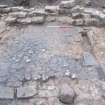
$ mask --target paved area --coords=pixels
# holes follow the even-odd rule
[[[4,36],[1,41],[1,45],[0,50],[1,48],[0,55],[0,84],[4,86],[17,87],[21,86],[25,81],[34,80],[40,80],[38,79],[46,80],[50,77],[57,76],[57,77],[67,75],[75,75],[79,78],[84,79],[90,79],[88,80],[99,79],[104,80],[104,74],[103,69],[100,65],[95,56],[91,50],[91,46],[88,42],[86,38],[81,33],[84,29],[80,27],[69,26],[65,24],[57,23],[50,23],[43,26],[32,26],[30,25],[24,28],[25,27],[16,27],[8,29],[10,31],[6,32],[6,34],[4,30],[3,36]],[[98,69],[100,68],[101,70]]]

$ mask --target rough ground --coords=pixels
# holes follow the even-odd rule
[[[105,46],[105,37],[104,33],[105,27],[85,26],[84,25],[76,26],[69,24],[71,21],[69,17],[64,15],[56,16],[57,15],[51,16],[53,15],[47,17],[47,21],[43,24],[27,24],[31,23],[29,18],[24,21],[24,15],[23,12],[16,17],[16,19],[10,18],[9,23],[10,21],[14,23],[12,24],[6,23],[5,19],[10,16],[15,15],[7,12],[10,9],[6,8],[7,11],[1,11],[0,14],[0,105],[105,105]],[[96,7],[103,8],[102,2],[98,3],[94,0],[92,7]],[[7,0],[1,2],[9,5]],[[17,18],[18,16],[23,16],[23,17],[19,17],[20,21]],[[17,12],[15,7],[13,12]],[[26,9],[22,9],[25,11],[29,11]],[[21,24],[22,22],[26,22],[25,24]],[[17,23],[14,22],[17,19]],[[36,19],[41,19],[39,17]],[[81,3],[82,5],[85,3]],[[36,14],[34,17],[36,18]],[[77,2],[80,3],[80,1]],[[62,95],[61,93],[62,90]]]

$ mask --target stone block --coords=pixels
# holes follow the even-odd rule
[[[38,93],[37,92],[36,86],[24,86],[26,87],[21,87],[17,88],[17,98],[29,98],[34,96]]]
[[[60,6],[59,4],[60,8],[70,8],[74,7],[76,3],[75,4],[75,0],[69,0],[67,1],[61,1]]]

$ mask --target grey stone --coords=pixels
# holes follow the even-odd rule
[[[58,13],[59,9],[59,6],[46,6],[45,9],[45,11],[52,13]]]
[[[44,90],[39,90],[39,95],[38,93],[39,97],[43,98],[50,97],[57,97],[58,95],[58,90],[57,89],[53,89],[49,90],[51,89],[47,90],[48,89]]]
[[[93,66],[97,65],[97,62],[93,55],[89,52],[85,52],[83,56],[83,65],[86,66]]]
[[[5,22],[9,23],[13,23],[16,22],[17,18],[15,17],[8,16],[5,20]]]
[[[0,87],[0,99],[13,99],[14,97],[14,89],[13,88],[5,87]]]
[[[31,18],[28,17],[23,19],[19,19],[16,21],[22,24],[30,24],[31,22]]]
[[[74,11],[74,13],[83,12],[84,11],[84,7],[83,7],[79,5],[76,6],[71,9],[72,14]]]
[[[86,13],[90,14],[95,17],[98,18],[105,20],[105,15],[102,11],[92,8],[85,8],[84,11],[84,13]]]
[[[32,74],[32,80],[38,80],[42,79],[41,76],[41,75],[33,73]]]
[[[21,81],[17,81],[13,80],[15,81],[8,81],[6,86],[11,87],[16,87],[14,88],[22,86],[22,82]]]
[[[44,9],[35,9],[37,10],[33,10],[28,13],[28,16],[43,16],[47,15]]]
[[[102,23],[99,19],[95,18],[85,18],[84,21],[84,25],[89,26],[98,26],[102,25]]]
[[[46,21],[48,22],[52,22],[56,21],[56,16],[47,16]]]
[[[31,76],[32,77],[30,73],[25,73],[25,80],[31,80]]]
[[[60,88],[59,93],[59,99],[62,103],[67,104],[72,104],[73,103],[76,96],[76,94],[74,90],[72,89],[74,88],[72,88],[67,84],[64,83]]]
[[[91,96],[90,97],[88,96],[88,98],[78,99],[76,100],[75,105],[104,105],[105,101],[103,99],[92,99],[92,97]],[[90,99],[91,98],[91,99]]]
[[[25,18],[27,14],[27,12],[13,12],[9,14],[10,16],[20,18]]]
[[[5,22],[1,21],[0,24],[0,33],[4,32],[6,28],[6,26]]]
[[[72,13],[70,9],[60,8],[59,10],[59,14],[67,14],[71,15],[71,13]]]
[[[86,0],[85,3],[86,6],[91,6],[92,2],[91,0]]]
[[[27,8],[29,9],[24,8],[24,10],[26,10],[28,12],[34,11],[36,9],[34,8]]]
[[[1,8],[0,11],[2,13],[7,13],[11,12],[11,8]]]
[[[44,16],[35,16],[37,17],[32,17],[32,23],[35,24],[40,24],[45,22]]]
[[[34,12],[36,15],[37,16],[47,15],[44,9],[36,9]]]
[[[72,18],[75,19],[83,18],[84,17],[83,14],[79,13],[72,13]]]
[[[9,6],[6,5],[0,5],[0,8],[5,8]]]
[[[105,9],[103,9],[103,13],[105,14]]]
[[[24,86],[26,87],[21,87],[17,88],[17,98],[29,98],[34,96],[38,93],[37,92],[36,86]]]
[[[71,76],[71,74],[69,70],[66,70],[65,75],[65,76],[69,76],[67,77]]]
[[[67,1],[61,1],[60,6],[60,8],[71,8],[75,6],[75,0],[69,0]]]
[[[18,7],[11,7],[11,11],[14,12],[16,12],[24,10],[24,8],[20,6],[16,6]]]
[[[77,26],[81,26],[84,25],[84,20],[82,19],[75,19],[77,20],[73,20],[72,24]]]
[[[78,78],[76,74],[72,74],[71,77],[71,79],[77,79]]]
[[[73,19],[67,16],[63,16],[65,17],[61,17],[57,18],[57,21],[64,23],[72,24],[73,20]]]

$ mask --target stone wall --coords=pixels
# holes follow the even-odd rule
[[[70,24],[80,26],[104,26],[105,24],[105,9],[101,10],[100,10],[93,8],[89,8],[77,5],[75,1],[76,0],[72,0],[70,1],[62,1],[58,4],[60,5],[52,6],[44,6],[46,7],[41,9],[29,8],[29,9],[22,7],[19,6],[15,7],[9,7],[5,5],[0,5],[0,13],[1,19],[5,19],[3,20],[8,24],[14,23],[21,24],[39,24],[51,21],[61,21],[61,22]],[[65,18],[61,18],[64,17],[65,15]]]

